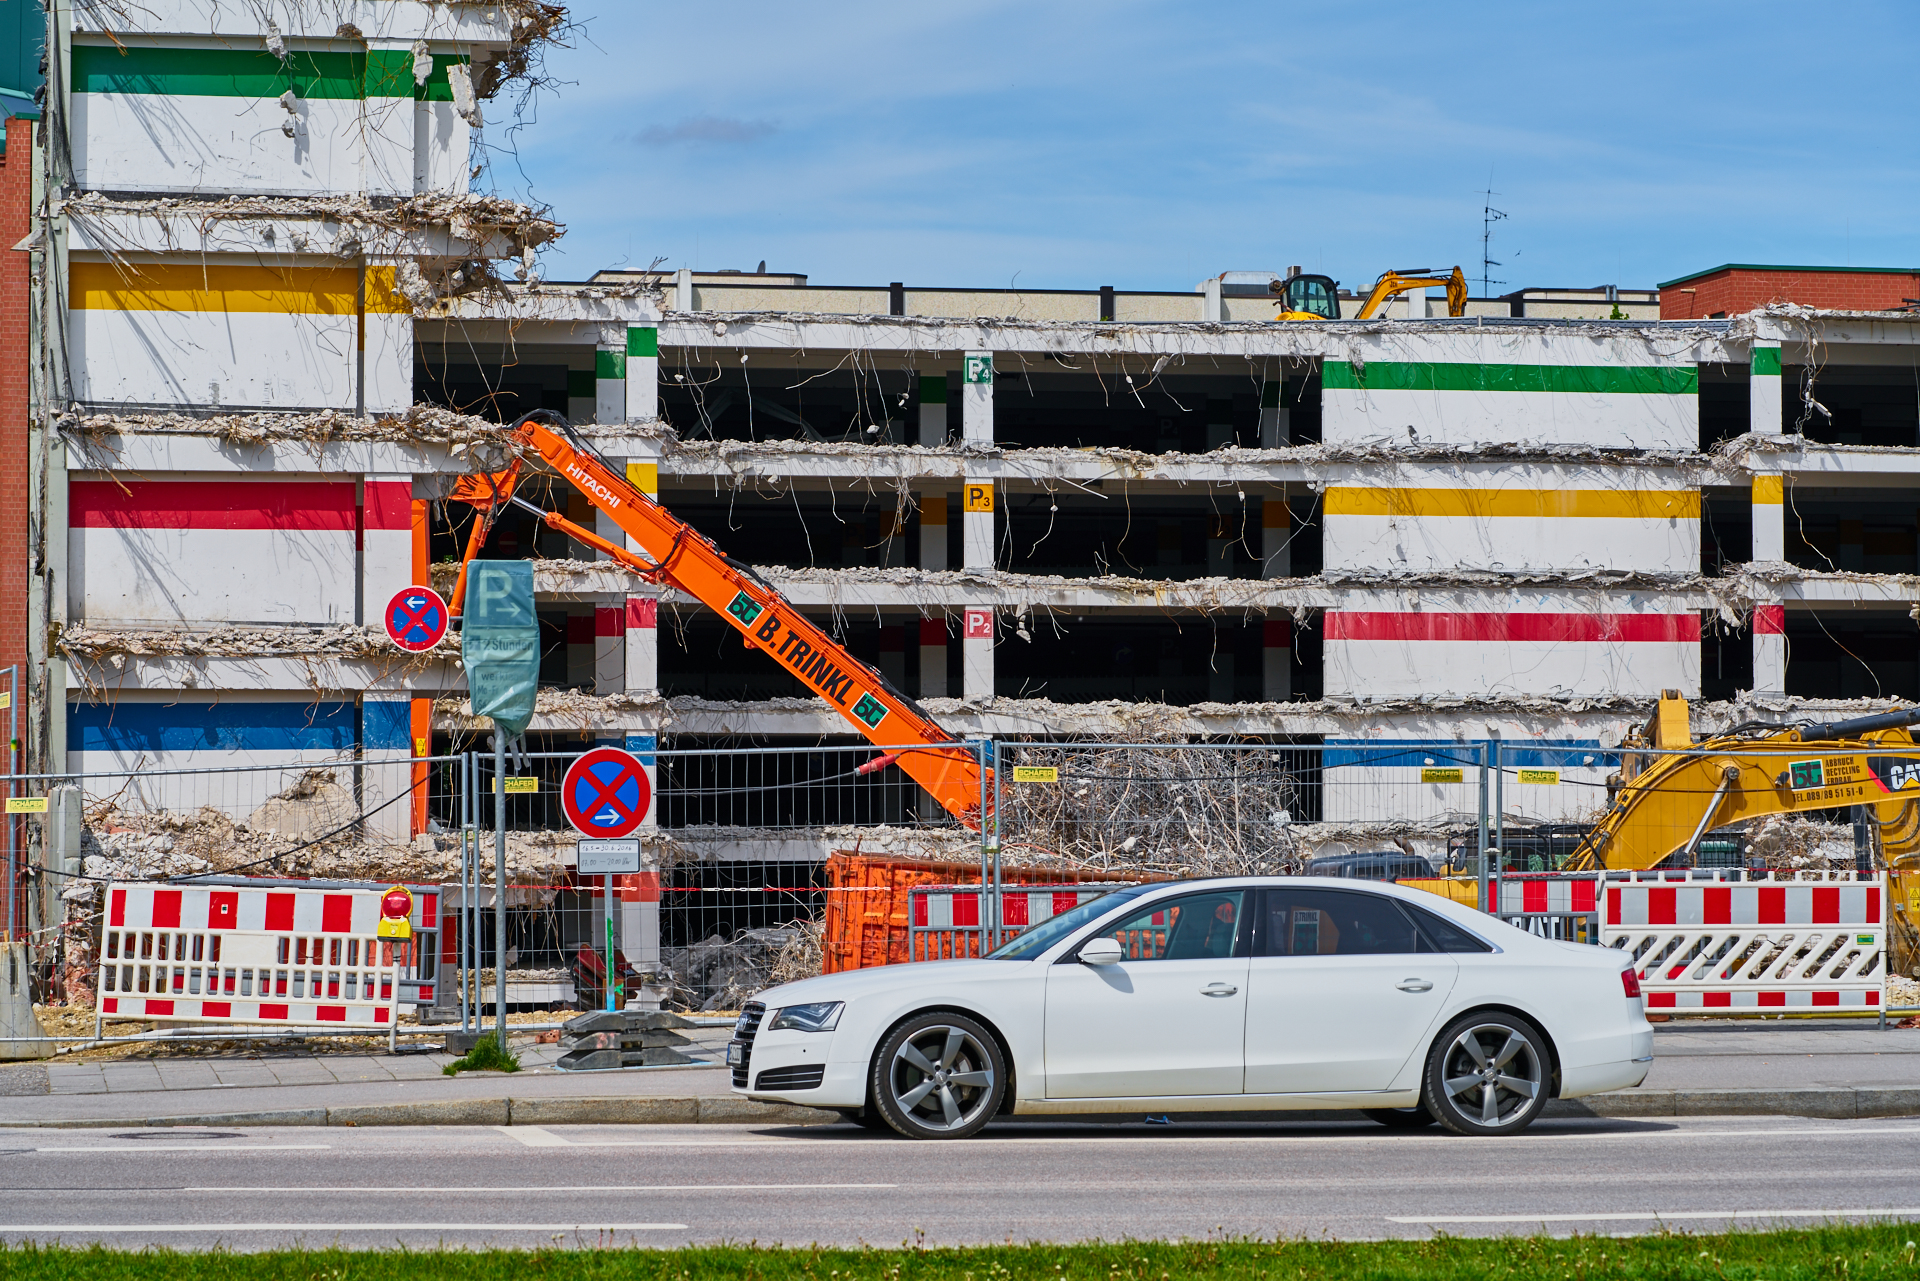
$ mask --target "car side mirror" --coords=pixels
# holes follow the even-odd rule
[[[1109,965],[1116,964],[1125,959],[1124,949],[1118,941],[1110,937],[1101,936],[1090,940],[1079,949],[1078,959],[1082,964],[1097,965]]]

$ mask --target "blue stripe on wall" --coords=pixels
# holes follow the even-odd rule
[[[365,746],[368,751],[389,749],[402,750],[411,755],[410,699],[376,699],[369,697],[363,702]]]
[[[1478,766],[1481,748],[1487,740],[1335,739],[1325,739],[1324,767],[1357,766],[1420,768],[1430,756],[1437,767]],[[1503,743],[1502,764],[1506,769],[1527,768],[1566,769],[1580,768],[1613,769],[1619,765],[1618,753],[1601,750],[1598,740],[1554,740],[1553,742]]]
[[[349,752],[355,747],[355,705],[347,700],[324,701],[177,703],[124,702],[109,704],[70,703],[68,714],[68,749],[79,751],[157,753],[198,750],[266,751],[307,750]]]

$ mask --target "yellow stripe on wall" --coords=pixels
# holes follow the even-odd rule
[[[72,262],[70,266],[70,307],[75,310],[159,311],[189,313],[261,313],[351,316],[357,313],[361,269],[354,267],[273,267],[237,264]],[[395,268],[378,264],[367,268],[366,312],[400,314],[412,311],[408,302],[394,291]]]
[[[1698,490],[1657,491],[1577,489],[1487,489],[1335,487],[1325,490],[1324,509],[1327,515],[1412,517],[1699,519],[1701,499]]]
[[[1757,505],[1784,505],[1784,477],[1778,474],[1755,474],[1752,478],[1751,502]]]

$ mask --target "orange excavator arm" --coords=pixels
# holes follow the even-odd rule
[[[553,527],[664,585],[674,587],[700,600],[739,632],[747,648],[763,650],[887,754],[860,767],[866,773],[894,762],[966,826],[977,830],[992,817],[994,789],[991,769],[912,701],[808,619],[749,567],[732,560],[707,539],[627,481],[574,434],[564,418],[549,411],[534,411],[511,428],[512,461],[504,471],[463,476],[451,497],[478,509],[449,608],[453,618],[462,616],[468,565],[481,548],[499,511],[509,504],[524,506]],[[536,455],[635,540],[644,558],[513,495],[527,456]]]

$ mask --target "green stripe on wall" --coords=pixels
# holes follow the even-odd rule
[[[658,353],[657,327],[630,326],[627,331],[626,355],[630,357],[657,357]]]
[[[1323,387],[1332,390],[1389,390],[1694,395],[1698,393],[1698,372],[1694,366],[1577,366],[1368,361],[1361,372],[1348,361],[1327,360],[1323,368]]]
[[[595,353],[595,374],[597,379],[610,380],[623,380],[626,376],[627,353],[611,349],[598,349]]]
[[[1781,349],[1777,346],[1765,346],[1755,345],[1751,350],[1751,374],[1762,376],[1781,376],[1782,371]]]
[[[404,50],[375,50],[367,52],[291,51],[284,62],[264,50],[76,45],[72,51],[72,81],[75,92],[153,95],[276,98],[291,88],[300,99],[352,100],[367,97],[405,97],[433,101],[452,101],[446,67],[468,61],[460,55],[434,55],[434,71],[424,86],[414,84],[411,54]]]

